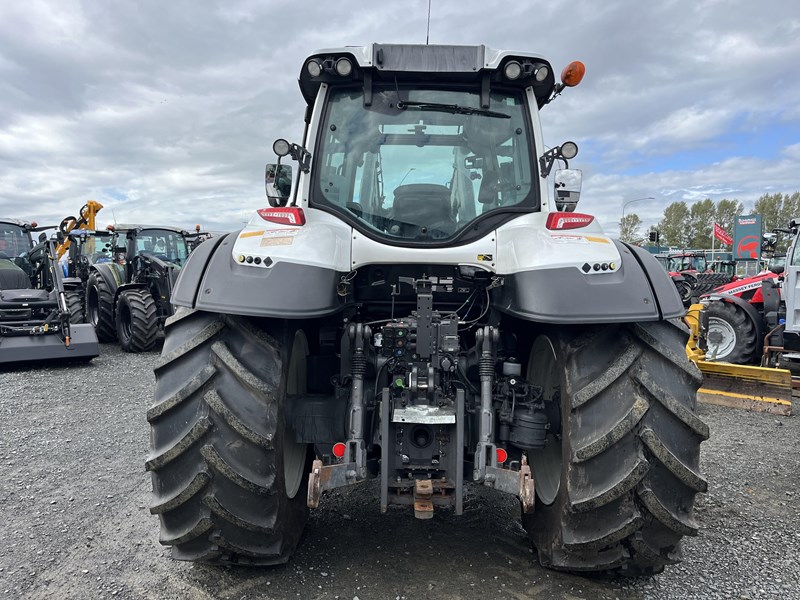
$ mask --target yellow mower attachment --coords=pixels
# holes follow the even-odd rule
[[[703,374],[704,379],[702,387],[697,391],[697,399],[701,402],[787,416],[791,415],[792,401],[792,378],[790,370],[727,363],[706,361],[704,348],[705,317],[703,304],[693,304],[689,308],[684,319],[690,330],[690,337],[685,348],[688,358],[696,364]]]
[[[65,235],[75,229],[94,230],[96,227],[96,215],[103,207],[103,205],[93,200],[89,200],[81,209],[77,219],[73,216],[63,219],[59,227]],[[66,239],[56,247],[57,257],[59,259],[68,251],[71,241],[67,236]]]

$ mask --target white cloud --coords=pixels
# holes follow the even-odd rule
[[[425,40],[428,2],[420,0],[402,3],[341,2],[322,10],[320,3],[237,0],[210,5],[186,0],[97,3],[34,0],[0,5],[0,214],[54,221],[74,212],[90,197],[106,205],[99,220],[161,220],[190,228],[196,221],[213,228],[233,228],[241,224],[241,213],[264,205],[263,164],[273,159],[270,147],[277,136],[300,142],[304,104],[296,84],[304,56],[317,48],[379,41],[421,43]],[[800,21],[790,18],[783,2],[731,0],[690,5],[675,1],[653,3],[566,1],[510,5],[504,2],[442,0],[433,4],[430,32],[432,43],[486,44],[499,48],[537,51],[550,58],[557,73],[571,60],[583,59],[587,66],[586,80],[541,113],[546,142],[551,145],[573,138],[583,150],[572,165],[585,171],[581,209],[594,213],[614,231],[625,200],[652,195],[658,199],[630,204],[641,217],[657,221],[665,205],[674,200],[732,197],[751,203],[766,191],[794,192],[800,188],[800,144],[777,149],[773,161],[741,150],[716,162],[681,162],[682,168],[629,175],[644,157],[671,157],[714,147],[741,129],[756,137],[768,125],[800,130],[800,82],[793,72],[800,56]]]

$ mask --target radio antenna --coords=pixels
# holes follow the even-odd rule
[[[427,22],[426,41],[426,45],[429,45],[430,22],[431,8],[431,0],[428,0],[428,9]]]

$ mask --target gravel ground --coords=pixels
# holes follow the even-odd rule
[[[302,545],[289,565],[267,569],[225,569],[175,562],[158,542],[158,520],[147,511],[151,484],[143,466],[148,444],[148,430],[144,415],[152,397],[152,368],[159,354],[129,355],[112,345],[103,345],[102,355],[87,366],[29,368],[0,371],[0,537],[0,598],[154,598],[225,599],[282,598],[362,600],[436,598],[485,600],[489,598],[625,599],[748,598],[800,599],[800,420],[702,405],[701,414],[711,428],[713,438],[703,445],[702,464],[711,491],[698,499],[697,516],[703,528],[699,537],[685,540],[684,562],[655,577],[634,580],[580,577],[543,570],[537,563],[518,520],[517,502],[486,489],[469,488],[463,518],[441,511],[431,522],[418,521],[402,509],[379,515],[377,486],[371,483],[324,497],[320,508],[312,513]]]

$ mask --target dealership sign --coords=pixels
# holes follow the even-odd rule
[[[762,215],[747,215],[736,217],[734,225],[734,235],[733,254],[735,260],[759,260],[761,256]]]

